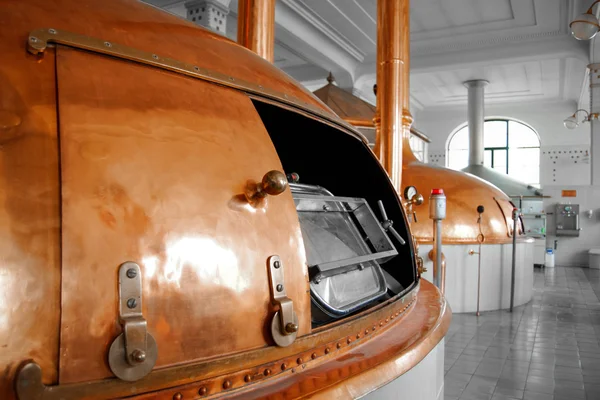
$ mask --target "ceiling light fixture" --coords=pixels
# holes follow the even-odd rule
[[[599,113],[590,113],[583,109],[578,109],[574,114],[566,118],[563,122],[566,128],[572,130],[577,128],[580,124],[580,123],[592,121],[590,120],[594,119],[598,119]],[[587,116],[580,121],[577,115],[579,112],[584,112]]]
[[[569,27],[570,27],[572,35],[578,40],[590,40],[597,34],[600,29],[600,24],[598,19],[593,13],[592,9],[600,0],[596,0],[589,8],[587,12],[582,14],[570,23]]]

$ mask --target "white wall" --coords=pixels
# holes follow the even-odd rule
[[[486,107],[486,117],[506,117],[519,120],[533,127],[540,136],[542,152],[562,150],[561,158],[556,162],[546,160],[547,154],[541,156],[541,184],[544,194],[552,197],[544,200],[544,210],[548,213],[547,226],[547,247],[554,247],[555,240],[558,240],[555,261],[556,265],[575,266],[588,266],[588,250],[592,248],[600,248],[600,186],[591,186],[589,160],[574,165],[569,156],[564,156],[565,151],[586,149],[590,147],[591,128],[589,122],[574,130],[564,129],[563,120],[574,112],[576,104],[572,102],[565,103],[538,104],[491,105]],[[432,110],[420,111],[414,125],[432,139],[429,153],[431,162],[444,165],[447,141],[451,133],[460,125],[465,123],[467,119],[466,105],[464,110],[459,109],[438,111]],[[569,202],[580,205],[581,213],[590,209],[594,209],[594,217],[590,220],[580,215],[581,234],[578,238],[555,237],[553,212],[556,203]],[[577,198],[561,198],[562,190],[577,189]]]
[[[542,146],[551,146],[585,144],[590,144],[589,125],[585,125],[575,130],[571,131],[564,128],[563,120],[574,112],[576,106],[575,102],[566,102],[562,103],[538,104],[490,105],[485,108],[485,117],[509,117],[523,122],[534,128],[540,136]],[[445,152],[446,144],[449,135],[460,125],[467,122],[467,109],[465,104],[464,109],[441,110],[427,110],[419,111],[414,124],[416,128],[420,130],[432,139],[430,146],[430,152]]]

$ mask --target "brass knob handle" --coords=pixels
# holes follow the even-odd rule
[[[284,192],[288,185],[288,181],[285,174],[276,170],[271,170],[264,175],[261,182],[258,183],[251,180],[247,182],[244,194],[248,202],[252,205],[256,207],[264,204],[264,200],[268,195],[275,196],[279,195]]]
[[[284,192],[288,185],[288,182],[285,174],[276,170],[272,170],[267,172],[262,179],[260,192],[265,193],[269,195],[275,196],[280,194]]]
[[[416,194],[409,200],[404,203],[405,206],[412,209],[413,204],[414,205],[418,206],[423,204],[424,200],[424,198],[422,194]]]
[[[423,204],[424,200],[424,198],[422,194],[417,194],[417,195],[413,197],[410,201],[413,205],[417,205],[418,206]]]

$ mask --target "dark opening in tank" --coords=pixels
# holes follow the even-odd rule
[[[254,99],[254,104],[272,140],[289,180],[300,222],[307,256],[311,291],[313,328],[359,312],[397,295],[406,293],[414,287],[417,278],[412,239],[408,232],[406,219],[399,200],[386,174],[366,144],[357,137],[327,124],[295,112]],[[393,221],[392,230],[384,221]]]

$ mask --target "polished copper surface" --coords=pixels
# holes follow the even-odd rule
[[[221,355],[270,345],[264,324],[271,313],[266,263],[269,256],[278,254],[286,266],[287,294],[292,299],[299,321],[299,336],[311,330],[306,263],[299,224],[289,190],[278,196],[270,196],[262,209],[255,209],[239,198],[248,180],[282,168],[268,135],[249,98],[240,92],[149,68],[59,46],[57,56],[60,123],[63,209],[63,276],[60,383],[79,382],[112,376],[104,361],[105,347],[119,332],[114,304],[116,267],[125,260],[136,260],[144,272],[144,315],[148,322],[148,331],[155,337],[159,351],[157,367]],[[91,317],[82,319],[80,310],[89,310]],[[79,223],[85,219],[85,230]]]
[[[375,151],[388,174],[395,188],[401,191],[403,144],[402,139],[404,132],[407,136],[412,122],[412,117],[409,110],[410,104],[408,81],[410,70],[410,13],[409,0],[382,0],[377,2],[377,22],[378,30],[377,63],[377,87],[382,89],[377,97],[377,117],[376,121],[377,133],[375,147]]]
[[[58,378],[59,321],[60,317],[60,215],[59,170],[56,109],[55,66],[52,55],[46,63],[38,63],[36,57],[28,55],[24,52],[25,29],[19,35],[14,27],[15,20],[24,17],[6,11],[20,2],[1,2],[0,8],[0,53],[2,57],[0,64],[0,198],[2,206],[0,210],[0,340],[0,399],[11,399],[13,384],[11,379],[20,363],[26,359],[35,359],[43,368],[43,382],[54,383]]]
[[[478,205],[485,205],[482,228],[486,243],[510,243],[512,235],[512,206],[508,197],[500,190],[486,181],[469,174],[423,163],[416,159],[412,152],[408,138],[410,134],[420,135],[418,131],[412,128],[403,131],[403,162],[402,189],[408,186],[415,186],[424,197],[425,203],[414,211],[425,210],[429,207],[429,194],[433,188],[443,188],[447,195],[447,216],[443,223],[442,239],[444,244],[468,243],[477,243],[478,228],[477,223],[478,214],[476,210]],[[374,114],[370,108],[365,106],[366,102],[331,84],[317,90],[315,94],[348,122],[359,127],[373,127]],[[411,224],[411,229],[416,239],[423,243],[431,243],[433,239],[433,227],[430,219],[421,218]]]
[[[450,324],[452,312],[445,299],[431,283],[422,280],[416,303],[412,310],[404,315],[392,314],[388,321],[393,324],[381,334],[369,340],[363,340],[380,328],[377,324],[358,333],[350,342],[365,341],[344,354],[333,353],[335,362],[323,362],[303,373],[299,367],[297,373],[251,391],[242,392],[229,398],[236,399],[275,399],[288,398],[292,399],[307,397],[318,399],[351,399],[363,396],[388,383],[408,371],[428,354],[446,334]],[[155,399],[166,399],[170,398],[165,396]]]
[[[50,3],[40,0],[22,1],[0,0],[3,26],[2,39],[12,38],[10,46],[16,51],[21,52],[29,32],[41,28],[53,28],[101,38],[105,41],[118,43],[165,57],[176,59],[233,77],[247,80],[265,88],[286,93],[327,112],[332,112],[297,82],[265,60],[245,48],[218,34],[199,27],[194,23],[165,12],[161,12],[154,7],[137,1],[115,0],[103,2],[101,8],[96,0],[78,0],[78,7],[73,8],[71,0],[55,0]]]
[[[37,382],[39,370],[34,364],[29,364],[21,371],[27,379],[26,385],[17,384],[20,393],[27,399],[41,396],[48,400],[71,398],[99,399],[129,396],[139,393],[150,392],[132,397],[138,399],[169,399],[179,395],[184,398],[211,395],[228,398],[300,398],[308,395],[333,398],[353,398],[345,392],[349,389],[356,393],[365,393],[379,387],[407,371],[423,359],[448,331],[452,311],[437,289],[427,281],[421,281],[421,289],[408,294],[402,301],[390,302],[344,324],[339,329],[322,331],[302,338],[289,348],[279,349],[271,347],[222,358],[218,360],[171,367],[152,371],[148,378],[138,382],[133,390],[129,383],[113,379],[76,384],[45,387]]]
[[[249,49],[266,60],[272,63],[274,62],[275,22],[275,4],[276,0],[238,0],[238,17],[237,40],[239,44]]]
[[[331,74],[328,78],[328,84],[320,88],[312,93],[333,110],[339,116],[348,122],[355,126],[361,126],[372,127],[374,123],[373,119],[377,108],[355,96],[350,92],[341,88],[334,84],[334,78]]]
[[[25,392],[39,390],[43,398],[122,398],[204,381],[193,390],[200,396],[217,390],[239,390],[243,381],[252,387],[261,372],[265,382],[276,384],[282,371],[295,378],[303,368],[341,367],[349,384],[358,371],[336,352],[362,347],[363,357],[373,369],[395,358],[389,377],[401,374],[421,360],[446,332],[449,313],[437,291],[425,289],[423,298],[415,301],[419,288],[325,328],[310,330],[310,305],[305,254],[294,204],[288,189],[276,188],[257,208],[248,203],[243,193],[248,181],[260,182],[265,173],[283,168],[251,98],[260,98],[260,91],[250,92],[122,58],[57,44],[36,55],[26,53],[29,33],[48,26],[96,38],[194,65],[294,97],[322,110],[326,118],[294,103],[278,103],[275,97],[262,98],[340,129],[342,125],[329,108],[272,65],[229,40],[139,2],[81,0],[75,8],[69,0],[19,2],[0,0],[0,46],[5,62],[0,63],[0,139],[3,163],[2,256],[0,263],[0,369],[0,399],[14,399],[15,373],[28,359],[33,361],[20,371],[39,381],[18,380]],[[143,274],[143,315],[158,346],[158,360],[152,373],[134,384],[116,379],[107,367],[109,345],[119,335],[117,275],[119,265],[129,260],[140,264]],[[274,347],[268,327],[275,312],[269,298],[267,259],[277,253],[285,266],[286,289],[299,319],[298,339],[287,348]],[[366,347],[378,329],[396,331],[381,344]],[[416,319],[406,319],[414,330],[403,336],[405,316],[414,315]],[[183,392],[170,392],[171,398],[188,398]],[[332,379],[330,384],[343,385],[345,381]],[[371,388],[383,382],[373,377]]]
[[[485,181],[472,175],[449,169],[421,163],[416,158],[408,146],[408,139],[405,139],[403,174],[403,185],[413,185],[422,193],[429,194],[433,188],[443,188],[447,198],[447,217],[442,223],[442,239],[444,244],[477,243],[477,238],[479,234],[477,206],[483,204],[485,211],[482,216],[482,232],[485,238],[485,243],[510,243],[512,239],[512,206],[508,197],[497,188]],[[433,243],[433,226],[430,220],[421,217],[417,222],[411,222],[412,233],[420,243]],[[429,204],[429,196],[425,195],[424,203],[421,207],[428,210]]]

